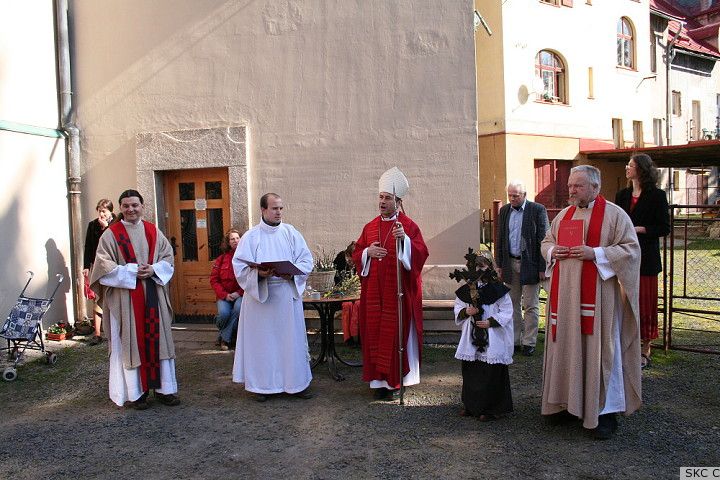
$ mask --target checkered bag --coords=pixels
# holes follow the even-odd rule
[[[5,322],[0,330],[0,336],[9,339],[24,339],[30,341],[35,338],[39,323],[49,307],[51,300],[19,297],[15,305],[10,312]]]

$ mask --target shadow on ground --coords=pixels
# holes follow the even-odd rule
[[[231,381],[232,352],[218,352],[211,346],[179,349],[177,363],[182,405],[168,408],[156,403],[144,412],[116,408],[107,398],[107,351],[104,345],[60,350],[58,364],[52,368],[38,361],[20,367],[18,381],[0,384],[0,439],[0,470],[5,478],[246,478],[512,478],[677,478],[680,466],[720,465],[720,406],[717,356],[682,353],[656,354],[654,367],[646,373],[643,381],[645,405],[641,411],[623,421],[614,440],[603,442],[593,441],[579,425],[548,426],[539,414],[542,357],[517,357],[511,371],[515,412],[506,418],[486,424],[458,416],[460,387],[459,362],[453,359],[454,346],[441,345],[425,348],[421,385],[407,389],[406,406],[373,402],[369,389],[361,382],[359,369],[342,368],[348,379],[342,382],[332,381],[324,364],[316,367],[312,386],[317,398],[305,400],[282,396],[260,404]]]

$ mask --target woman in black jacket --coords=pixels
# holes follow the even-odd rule
[[[658,314],[657,310],[658,288],[658,275],[662,270],[662,266],[658,239],[667,235],[670,231],[669,210],[666,193],[657,187],[659,173],[651,157],[645,154],[636,154],[631,157],[625,169],[629,187],[618,192],[615,202],[628,213],[635,227],[641,249],[640,286],[640,328],[642,347],[641,368],[650,367],[651,341],[658,337]]]
[[[98,217],[89,222],[86,234],[84,253],[84,264],[83,274],[86,279],[93,265],[100,237],[107,227],[116,221],[116,217],[113,213],[113,203],[107,199],[101,199],[96,206]],[[90,341],[90,345],[95,345],[102,342],[101,331],[100,331],[102,315],[102,309],[94,302],[93,328],[94,334]]]

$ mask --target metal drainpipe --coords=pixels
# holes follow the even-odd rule
[[[666,132],[666,142],[668,146],[672,144],[672,101],[670,81],[670,75],[671,65],[675,55],[673,46],[676,42],[686,22],[678,21],[679,27],[674,37],[670,40],[666,46]],[[669,183],[669,203],[672,203],[673,199],[674,182],[673,175],[673,167],[668,167]]]
[[[71,266],[72,286],[75,306],[74,313],[75,324],[79,323],[85,318],[86,306],[83,287],[85,282],[82,275],[83,265],[81,210],[80,144],[79,131],[74,122],[75,113],[72,96],[71,68],[69,46],[68,23],[68,5],[67,0],[55,0],[56,42],[57,73],[58,77],[60,120],[60,128],[67,136],[68,140],[66,144],[68,200],[69,204],[71,252]]]

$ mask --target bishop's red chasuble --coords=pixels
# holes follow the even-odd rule
[[[358,272],[362,272],[362,252],[375,241],[387,250],[387,256],[382,259],[371,259],[369,274],[361,278],[360,323],[360,333],[363,352],[363,381],[384,380],[393,388],[400,387],[398,344],[398,313],[396,243],[391,231],[395,221],[384,221],[378,216],[365,226],[357,242],[353,257]],[[401,223],[405,232],[411,243],[411,268],[409,272],[402,267],[403,309],[403,341],[406,348],[409,335],[410,321],[412,317],[416,329],[419,355],[422,350],[423,317],[422,312],[422,268],[428,256],[428,251],[419,228],[407,215],[399,212],[397,221]],[[409,368],[406,349],[403,358],[403,375],[407,374]]]

